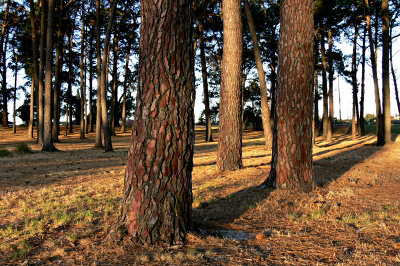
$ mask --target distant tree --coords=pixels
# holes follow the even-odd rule
[[[389,31],[390,27],[389,4],[389,0],[382,0],[382,62],[382,82],[383,118],[383,125],[384,144],[391,144],[391,122],[390,99],[390,72],[389,68],[390,50],[390,36]]]
[[[242,64],[242,45],[243,47],[242,32],[241,9],[240,0],[223,0],[222,7],[224,34],[223,58],[222,65],[220,96],[219,129],[219,134],[217,160],[217,168],[222,171],[229,170],[235,170],[242,167],[242,103],[241,80]]]
[[[166,0],[159,0],[156,6],[153,1],[141,0],[141,24],[139,63],[139,83],[137,97],[137,107],[132,132],[132,141],[129,151],[121,213],[119,218],[117,232],[130,235],[136,241],[149,244],[158,244],[163,243],[170,245],[183,243],[187,232],[191,229],[192,181],[194,126],[193,104],[195,89],[193,46],[192,40],[191,1],[187,0],[178,1]]]
[[[314,37],[314,0],[297,1],[281,0],[281,21],[279,47],[279,59],[277,97],[277,109],[274,129],[273,150],[270,175],[264,182],[262,186],[298,189],[308,191],[315,186],[312,156],[312,145],[313,83],[314,61],[313,57]]]

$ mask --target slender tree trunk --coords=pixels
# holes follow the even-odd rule
[[[31,87],[30,102],[30,115],[28,127],[28,138],[29,138],[33,139],[34,137],[33,133],[34,119],[34,93],[35,95],[34,88],[34,81],[32,77]]]
[[[323,136],[325,140],[327,140],[329,128],[329,124],[328,103],[328,98],[327,77],[327,62],[325,50],[325,40],[323,35],[321,38],[321,44],[320,49],[321,53],[322,65],[322,82],[323,102]]]
[[[45,36],[46,32],[45,27],[46,27],[45,23],[46,19],[45,14],[46,16],[46,0],[40,0],[41,19],[40,26],[40,31],[39,54],[40,59],[39,64],[39,71],[38,78],[39,82],[38,99],[38,141],[39,144],[44,144],[44,101],[43,97],[44,91],[44,81],[43,74],[44,76],[45,53]]]
[[[319,93],[318,74],[318,60],[319,56],[318,52],[319,50],[318,43],[315,39],[314,42],[314,57],[315,61],[314,70],[314,145],[315,143],[315,139],[320,135],[319,124]]]
[[[106,98],[107,92],[107,80],[108,58],[108,51],[112,26],[114,19],[116,8],[117,0],[113,0],[109,19],[106,32],[106,37],[104,43],[103,56],[101,64],[101,78],[100,82],[101,90],[101,117],[102,121],[105,152],[109,152],[113,151],[112,145],[110,128],[108,119]]]
[[[393,54],[392,49],[393,51],[392,44],[392,38],[390,38],[391,45],[390,46],[390,59],[391,71],[394,85],[396,101],[397,103],[398,113],[400,116],[400,107],[399,92],[397,84],[397,79],[395,71],[393,65]]]
[[[88,118],[89,117],[88,112],[87,93],[87,42],[85,39],[85,48],[84,71],[84,96],[85,114],[85,126],[84,124],[85,129],[85,133],[87,134],[89,133],[89,129]]]
[[[360,102],[360,106],[359,125],[359,131],[363,136],[365,133],[364,114],[364,105],[365,85],[365,76],[366,52],[366,36],[367,32],[366,27],[364,27],[364,31],[362,49],[362,73]]]
[[[84,66],[85,48],[85,1],[82,1],[82,11],[81,9],[82,14],[81,43],[81,48],[80,69],[80,120],[80,139],[84,139],[85,137],[85,119],[86,121],[85,114],[85,98],[86,98],[84,85],[84,74],[85,70]]]
[[[118,107],[117,103],[118,99],[118,40],[117,33],[114,33],[113,48],[113,70],[112,77],[113,75],[112,94],[111,109],[110,116],[110,120],[111,134],[115,136],[115,127],[117,123],[118,125]]]
[[[258,74],[260,84],[261,98],[261,107],[262,119],[265,141],[265,145],[271,148],[272,144],[272,134],[270,122],[270,113],[268,104],[267,89],[261,54],[259,47],[258,39],[256,33],[255,27],[248,0],[244,0],[245,11],[250,31],[253,44],[253,48]]]
[[[352,62],[352,73],[351,71],[352,79],[353,95],[352,116],[352,139],[356,141],[356,130],[357,132],[356,123],[356,116],[357,96],[358,87],[357,78],[357,38],[359,33],[358,32],[358,26],[356,25],[355,24],[354,29],[353,47]]]
[[[16,54],[15,47],[13,47],[14,52],[15,64],[15,70],[14,79],[15,77],[14,83],[14,87],[13,104],[13,132],[15,135],[16,131],[16,107],[17,89],[17,83],[18,65],[18,55]]]
[[[339,80],[339,76],[338,78],[338,92],[339,108],[339,116],[340,124],[342,124],[342,117],[341,102],[341,96],[340,91]]]
[[[100,82],[101,76],[101,53],[100,32],[100,0],[96,0],[96,42],[97,52],[96,56],[97,60],[97,101],[96,126],[96,130],[95,147],[103,147],[102,143],[101,132],[102,117],[101,112],[102,112],[101,107],[102,106],[101,101],[101,86]]]
[[[270,80],[271,84],[270,88],[271,100],[271,110],[270,115],[271,117],[270,122],[271,128],[273,128],[275,117],[274,112],[276,112],[276,96],[277,70],[276,72],[277,66],[277,59],[275,53],[276,50],[278,49],[275,44],[275,34],[276,28],[273,28],[272,33],[273,47],[271,57],[270,70],[271,68]]]
[[[7,43],[8,41],[4,42],[6,37],[8,40],[8,33],[6,33],[7,25],[8,21],[7,18],[9,13],[9,9],[11,2],[10,0],[7,0],[6,7],[2,24],[0,39],[0,62],[2,62],[2,66],[3,70],[2,75],[2,86],[3,110],[2,115],[3,127],[7,127],[8,129],[8,110],[7,108],[8,98],[6,78],[6,70],[7,64],[6,66],[7,57],[6,59]]]
[[[139,85],[137,97],[137,104],[132,134],[132,144],[130,149],[124,187],[124,197],[118,224],[120,230],[127,233],[136,241],[149,244],[156,244],[165,243],[169,245],[174,245],[184,243],[186,234],[192,227],[191,213],[192,197],[192,180],[194,129],[193,101],[195,92],[194,57],[192,40],[191,1],[187,0],[178,1],[162,0],[155,6],[153,1],[141,0],[141,15],[142,19],[139,60]]]
[[[279,58],[276,120],[274,128],[274,138],[271,171],[263,186],[300,189],[306,191],[313,189],[315,185],[312,155],[312,127],[313,105],[313,92],[312,88],[314,65],[313,51],[314,43],[314,0],[297,1],[289,0],[281,0],[280,18],[281,22],[279,46]]]
[[[376,58],[376,54],[374,46],[374,41],[372,35],[371,24],[371,20],[369,12],[368,12],[366,16],[367,26],[368,30],[368,34],[370,46],[370,57],[372,66],[373,78],[375,93],[376,114],[377,120],[377,145],[379,146],[384,145],[384,136],[383,131],[384,133],[383,124],[383,119],[381,110],[379,90],[378,80],[377,67]],[[369,0],[365,0],[367,7],[368,10],[369,8]]]
[[[133,31],[130,35],[128,43],[128,47],[125,66],[125,72],[123,86],[123,94],[122,113],[122,118],[121,133],[125,133],[126,129],[126,102],[128,85],[129,65],[131,49],[132,42],[133,40],[134,35]]]
[[[327,138],[326,136],[327,141],[331,142],[333,137],[333,120],[334,116],[333,95],[333,79],[334,75],[333,60],[333,52],[332,54],[333,46],[332,31],[331,27],[328,31],[329,48],[328,49],[328,62],[329,82],[329,89],[328,93],[329,103],[329,116],[328,123]]]
[[[52,81],[52,75],[53,53],[53,43],[54,21],[54,4],[55,0],[48,0],[48,16],[47,31],[46,54],[45,79],[45,91],[44,120],[44,124],[43,133],[44,141],[42,151],[55,151],[56,149],[52,141],[52,124],[51,115]]]
[[[54,106],[53,119],[52,137],[53,143],[60,142],[58,137],[60,133],[60,109],[61,75],[63,63],[64,45],[64,36],[62,20],[63,16],[63,11],[61,11],[61,15],[59,17],[59,24],[57,30],[57,40],[56,51],[55,74],[54,95],[53,102]],[[61,3],[60,8],[61,10]]]
[[[93,52],[94,54],[93,47],[93,43],[92,34],[90,34],[89,43],[90,43],[89,56],[89,113],[90,111],[89,120],[89,130],[90,132],[94,132],[93,113],[93,95],[94,97],[93,88],[93,68],[92,64],[93,60]]]
[[[213,142],[212,133],[211,117],[210,106],[209,96],[208,83],[208,79],[206,61],[205,50],[204,29],[203,22],[199,20],[199,41],[201,66],[202,70],[203,92],[203,101],[205,108],[204,112],[206,121],[206,125],[205,140],[207,142]]]
[[[390,81],[389,58],[389,51],[390,41],[389,30],[390,26],[389,9],[389,5],[388,0],[382,0],[382,88],[383,108],[384,142],[386,144],[391,144],[391,122],[390,99]]]
[[[67,113],[69,117],[68,116],[69,123],[68,132],[72,134],[73,132],[72,105],[72,85],[73,79],[72,81],[73,65],[72,59],[73,55],[73,29],[71,29],[71,32],[69,38],[69,53],[68,68],[69,70],[68,75],[68,79],[67,98],[67,105],[68,111]]]
[[[241,10],[240,1],[236,0],[223,0],[222,5],[224,36],[223,56],[222,67],[220,92],[219,129],[219,135],[217,159],[217,168],[222,171],[229,170],[235,170],[242,167],[242,99],[241,84],[242,62],[242,48],[243,44],[242,35],[242,31]]]
[[[30,118],[28,132],[28,137],[30,138],[34,138],[33,132],[34,118],[34,110],[33,105],[34,103],[35,91],[37,94],[38,90],[38,68],[37,47],[37,43],[36,22],[35,24],[36,18],[34,2],[35,1],[31,0],[29,1],[30,5],[30,18],[31,22],[32,42],[32,49],[33,59],[32,57],[33,70],[32,81],[33,87],[31,87],[31,99],[30,114]],[[37,105],[37,100],[36,103]]]

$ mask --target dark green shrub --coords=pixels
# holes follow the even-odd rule
[[[32,151],[26,143],[22,142],[16,145],[15,151],[20,154],[27,154],[32,153]]]

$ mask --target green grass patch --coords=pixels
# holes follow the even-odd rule
[[[371,124],[373,125],[365,125],[365,130],[367,134],[376,134],[376,124]],[[400,134],[400,124],[392,124],[391,127],[391,134]]]
[[[15,152],[19,153],[20,154],[28,154],[32,153],[32,151],[26,143],[22,142],[18,143],[15,147]]]
[[[326,214],[327,210],[327,208],[326,207],[322,207],[318,209],[315,209],[311,214],[311,220],[317,220],[319,219]]]
[[[0,147],[0,158],[2,157],[6,157],[11,155],[11,152],[8,150],[4,148]]]

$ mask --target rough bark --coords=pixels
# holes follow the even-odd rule
[[[84,80],[85,76],[84,77],[85,69],[84,65],[85,53],[85,4],[84,6],[85,1],[82,1],[82,11],[81,9],[82,14],[81,43],[81,48],[80,69],[80,98],[81,96],[80,103],[80,139],[84,139],[85,137],[85,119],[86,121],[85,112],[85,105],[86,99],[85,101],[86,95],[85,84]]]
[[[208,83],[208,78],[206,62],[205,50],[204,29],[203,22],[199,20],[199,40],[200,56],[202,72],[203,90],[203,101],[205,108],[204,112],[206,121],[206,125],[205,140],[207,142],[213,142],[212,133],[211,117],[210,106],[209,96]]]
[[[268,104],[267,89],[264,70],[258,40],[256,33],[255,27],[248,0],[244,0],[245,11],[250,31],[253,44],[253,50],[257,67],[258,75],[260,84],[261,100],[261,107],[262,119],[265,141],[265,145],[271,148],[272,144],[272,132],[270,122],[270,113]]]
[[[359,34],[358,31],[358,26],[356,25],[355,24],[354,29],[353,45],[352,62],[352,70],[351,74],[352,78],[352,95],[353,99],[352,110],[352,140],[356,140],[357,131],[356,124],[356,116],[357,118],[356,112],[356,108],[358,104],[357,101],[358,88],[357,79],[357,38]]]
[[[242,62],[242,31],[241,10],[240,1],[236,0],[223,0],[222,4],[224,39],[222,67],[220,93],[219,130],[219,135],[217,159],[217,168],[222,171],[229,170],[235,170],[242,167],[242,97],[241,84]]]
[[[389,29],[390,25],[389,10],[389,5],[388,0],[382,0],[382,82],[383,118],[383,126],[384,144],[391,144],[391,122],[390,99],[390,81],[389,58],[389,48],[390,42]]]
[[[333,80],[334,76],[333,59],[333,55],[332,53],[333,47],[332,30],[331,27],[328,31],[328,39],[329,43],[328,54],[328,64],[329,84],[329,89],[328,93],[329,103],[329,113],[328,124],[327,135],[326,140],[330,142],[332,141],[333,135],[333,119],[334,115],[333,96]]]
[[[100,0],[96,0],[96,44],[97,52],[96,56],[97,62],[97,66],[96,70],[97,74],[97,107],[96,112],[97,110],[96,117],[96,128],[95,147],[99,148],[103,147],[102,143],[101,132],[101,122],[102,124],[101,117],[101,86],[100,82],[101,74],[101,53],[100,32],[100,10]]]
[[[321,44],[320,48],[322,64],[322,82],[323,102],[323,116],[322,120],[323,128],[323,136],[325,140],[327,140],[329,124],[328,102],[327,73],[327,61],[325,49],[325,43],[324,36],[322,36],[321,39]]]
[[[306,191],[313,189],[315,185],[312,155],[312,127],[313,105],[313,91],[312,87],[314,66],[313,52],[314,32],[314,0],[282,0],[280,15],[281,22],[279,46],[279,57],[276,122],[274,128],[274,138],[271,171],[269,176],[263,185],[275,187],[298,189]]]
[[[46,54],[45,77],[45,95],[44,114],[43,137],[44,140],[43,144],[42,151],[53,151],[57,150],[53,144],[52,137],[52,119],[51,115],[52,91],[52,75],[53,53],[53,43],[54,21],[54,4],[55,0],[49,0],[48,3],[47,36],[46,45]]]
[[[124,195],[118,229],[124,231],[139,242],[150,244],[164,244],[172,245],[184,243],[186,233],[191,229],[192,179],[194,134],[194,115],[193,111],[195,87],[193,46],[192,42],[191,1],[187,0],[176,1],[168,0],[160,0],[155,5],[153,1],[141,0],[141,16],[142,20],[141,31],[139,65],[139,84],[137,98],[137,105],[132,133],[132,142],[129,152],[124,188]]]
[[[384,145],[383,123],[383,119],[381,110],[379,90],[378,79],[377,68],[376,57],[376,53],[374,45],[374,41],[372,36],[371,21],[370,15],[368,11],[366,17],[366,18],[368,33],[369,42],[370,50],[370,58],[372,67],[373,77],[375,96],[376,114],[377,120],[377,145],[380,146]],[[366,6],[367,6],[367,10],[369,10],[369,0],[365,0]]]
[[[106,32],[106,35],[104,43],[103,54],[101,65],[100,85],[101,89],[100,91],[101,99],[101,118],[102,122],[104,147],[106,152],[110,152],[113,151],[111,137],[111,132],[108,119],[106,97],[107,99],[107,76],[109,47],[110,42],[112,25],[114,20],[115,13],[117,4],[117,0],[113,0]]]

